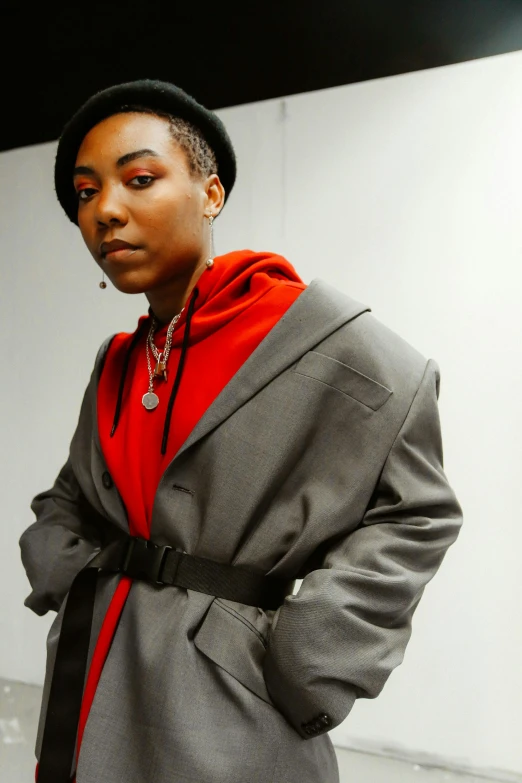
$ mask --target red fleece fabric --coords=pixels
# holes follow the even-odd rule
[[[124,357],[134,334],[122,333],[116,335],[110,346],[97,389],[98,424],[101,447],[109,471],[127,509],[130,535],[149,538],[154,499],[159,482],[165,470],[202,416],[225,386],[306,286],[286,259],[270,253],[241,250],[216,257],[212,268],[203,272],[196,285],[198,292],[190,329],[190,340],[181,382],[173,409],[166,454],[160,453],[166,409],[179,360],[186,319],[186,309],[175,328],[167,368],[167,382],[156,378],[153,389],[161,401],[156,409],[149,411],[142,406],[142,396],[147,391],[149,382],[145,350],[147,327],[132,352],[126,378],[119,423],[114,436],[110,437]],[[78,729],[77,759],[89,713],[106,658],[133,580],[124,576],[120,580],[102,625],[91,663],[85,687]],[[154,335],[154,341],[159,351],[164,347],[168,324],[164,324]],[[139,318],[137,327],[150,316],[145,315]],[[146,452],[147,460],[139,459]]]

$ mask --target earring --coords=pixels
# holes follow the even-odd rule
[[[99,286],[101,289],[105,289],[107,286],[107,285],[104,280],[104,272],[102,272],[102,280],[99,284]]]
[[[213,226],[214,218],[211,214],[209,217],[210,235],[210,247],[211,247],[209,259],[206,261],[206,265],[207,269],[211,269],[214,264],[213,255],[214,257],[214,247],[213,230]]]

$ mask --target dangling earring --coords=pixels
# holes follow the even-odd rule
[[[211,214],[209,217],[210,234],[211,236],[210,243],[210,247],[211,247],[209,259],[206,261],[206,265],[207,269],[211,269],[214,264],[213,255],[214,257],[214,249],[213,230],[213,226],[214,218]]]
[[[102,280],[99,284],[99,287],[103,289],[104,289],[108,286],[107,285],[104,280],[104,272],[102,272]]]

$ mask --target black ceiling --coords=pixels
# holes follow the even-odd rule
[[[66,119],[92,93],[108,85],[138,78],[159,78],[175,82],[209,108],[219,108],[320,89],[522,49],[522,0],[333,0],[227,3],[198,0],[184,2],[101,3],[72,0],[65,7],[49,2],[33,10],[29,4],[11,2],[11,8],[4,5],[1,64],[3,77],[3,118],[0,129],[0,151],[57,138]]]

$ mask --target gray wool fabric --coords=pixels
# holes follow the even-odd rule
[[[445,474],[438,407],[440,372],[436,360],[428,359],[372,315],[370,308],[316,280],[302,293],[214,401],[166,469],[158,486],[152,517],[151,540],[196,555],[303,580],[297,593],[271,612],[191,591],[134,581],[98,686],[84,736],[77,771],[77,783],[246,783],[338,783],[338,768],[328,730],[347,718],[357,698],[377,698],[392,671],[403,661],[416,606],[462,526],[462,510]],[[129,530],[119,490],[102,479],[107,471],[97,434],[96,388],[109,337],[99,349],[67,460],[53,487],[33,498],[36,521],[21,537],[22,558],[33,590],[25,603],[37,613],[60,608],[49,634],[47,668],[36,752],[38,756],[58,635],[67,591],[76,572],[98,551],[102,543]],[[91,651],[119,577],[101,576],[97,592]],[[330,726],[319,725],[325,714]]]

